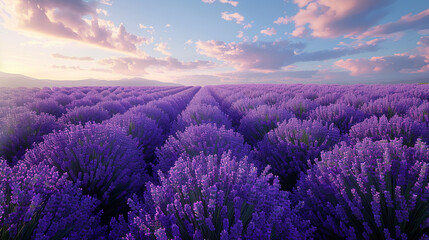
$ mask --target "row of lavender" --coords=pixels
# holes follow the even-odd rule
[[[14,191],[8,191],[17,179],[15,174],[39,180],[38,169],[58,171],[54,178],[43,178],[38,184],[48,181],[52,183],[70,180],[68,188],[81,190],[70,210],[74,211],[79,204],[87,204],[82,212],[87,218],[79,222],[65,212],[54,218],[33,200],[35,185],[31,185],[32,193],[26,195],[22,203],[13,205],[33,214],[26,218],[16,218],[17,213],[7,211],[2,234],[30,233],[34,236],[61,236],[94,238],[99,237],[139,239],[151,238],[164,239],[239,239],[280,239],[349,237],[360,238],[390,238],[424,236],[427,230],[426,189],[428,182],[428,147],[417,138],[427,142],[429,89],[424,86],[355,86],[351,87],[331,86],[259,86],[227,86],[202,88],[186,106],[198,89],[191,89],[174,100],[156,104],[156,110],[149,104],[134,107],[100,124],[68,125],[65,130],[48,135],[41,144],[26,153],[23,160],[12,169],[4,163],[4,171],[11,175],[2,182],[3,194],[10,198],[3,209],[10,210]],[[68,193],[57,188],[48,193],[46,188],[36,190],[42,193],[45,203],[56,197],[63,199]],[[58,202],[47,209],[57,211],[65,207]],[[40,217],[47,218],[50,227],[40,224]],[[75,227],[68,231],[65,224]],[[283,191],[295,187],[292,193]],[[281,177],[278,181],[270,172]],[[402,136],[402,140],[391,140]],[[392,139],[388,142],[378,139]]]

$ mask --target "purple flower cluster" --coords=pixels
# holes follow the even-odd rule
[[[294,192],[296,201],[305,201],[301,214],[309,218],[312,224],[317,227],[317,237],[329,239],[428,239],[429,230],[429,212],[427,205],[429,194],[429,147],[419,140],[414,147],[409,148],[403,145],[400,140],[389,141],[383,140],[374,142],[367,138],[353,146],[342,145],[335,147],[333,151],[322,153],[321,160],[300,179]]]
[[[138,141],[138,148],[142,151],[144,160],[151,161],[154,156],[155,147],[161,146],[165,139],[163,132],[163,130],[159,128],[157,122],[149,118],[143,113],[134,113],[129,111],[124,114],[119,114],[110,119],[105,122],[110,123],[116,124],[125,129],[126,133],[134,138]]]
[[[32,164],[37,164],[41,161],[56,167],[61,174],[67,173],[68,178],[81,187],[84,193],[95,197],[100,200],[100,204],[96,210],[103,209],[105,215],[110,216],[122,211],[127,197],[131,196],[132,193],[143,190],[145,182],[149,179],[146,173],[146,164],[138,147],[137,141],[128,136],[123,128],[118,125],[112,124],[98,124],[90,123],[84,127],[81,125],[72,125],[67,129],[44,136],[44,141],[26,153],[25,157],[25,161]]]
[[[241,120],[238,130],[244,137],[249,144],[254,145],[264,137],[266,133],[275,128],[277,124],[286,121],[295,116],[295,115],[284,109],[266,105],[262,105],[254,109],[250,110]]]
[[[402,138],[403,144],[409,146],[413,146],[418,138],[422,139],[425,142],[429,142],[429,128],[427,124],[415,121],[408,117],[400,117],[396,115],[389,119],[384,115],[379,118],[375,116],[366,119],[362,122],[358,123],[351,128],[349,134],[351,138],[357,138],[361,140],[366,137],[370,138],[374,141],[384,139],[388,139],[392,140],[396,138]]]
[[[156,169],[166,172],[172,167],[177,159],[182,155],[190,157],[197,156],[201,152],[206,155],[222,155],[223,152],[232,151],[233,156],[241,158],[250,154],[250,149],[249,145],[245,143],[243,137],[239,134],[230,129],[228,130],[224,127],[219,128],[214,124],[204,124],[202,125],[195,125],[188,127],[182,132],[177,132],[175,136],[170,136],[164,145],[156,151],[159,162]]]
[[[66,124],[73,124],[75,125],[80,124],[84,124],[88,122],[93,122],[100,123],[104,120],[109,119],[110,117],[109,113],[105,110],[98,106],[80,106],[82,107],[77,107],[72,109],[68,109],[67,112],[58,120]]]
[[[97,202],[93,197],[82,195],[82,191],[74,185],[71,181],[67,180],[67,174],[61,175],[56,171],[55,167],[51,167],[43,163],[39,164],[29,164],[20,162],[12,168],[8,166],[5,160],[0,160],[0,239],[7,239],[96,239],[104,236],[100,235],[108,229],[99,226],[100,218],[100,214],[94,215],[93,212],[96,206]]]
[[[321,106],[315,109],[309,114],[309,118],[312,119],[321,121],[325,122],[329,124],[333,123],[339,129],[342,134],[347,133],[353,125],[362,121],[366,118],[363,112],[359,110],[349,106],[342,104],[332,104],[327,106]]]
[[[306,221],[297,216],[297,208],[293,207],[288,199],[288,193],[280,190],[279,181],[266,171],[259,175],[256,168],[244,159],[237,159],[226,153],[220,157],[213,155],[206,156],[202,154],[191,158],[180,158],[169,171],[168,178],[160,172],[161,185],[148,184],[148,190],[142,203],[136,197],[128,201],[132,210],[129,214],[129,231],[126,235],[128,239],[144,239],[148,238],[165,239],[283,239],[305,239],[311,235],[313,230]]]
[[[11,165],[17,162],[25,152],[25,150],[31,148],[34,143],[38,143],[42,140],[42,136],[56,130],[62,129],[63,125],[57,122],[54,116],[48,114],[42,113],[38,115],[34,112],[24,109],[15,108],[15,109],[5,111],[4,117],[0,118],[0,156],[6,159]]]
[[[275,129],[269,132],[257,146],[257,160],[272,167],[272,172],[279,177],[283,188],[290,190],[295,184],[300,172],[305,172],[308,166],[308,161],[312,162],[315,158],[319,157],[321,151],[330,150],[334,145],[340,141],[340,134],[338,129],[331,124],[329,126],[316,120],[302,120],[293,118],[288,121],[284,121]]]

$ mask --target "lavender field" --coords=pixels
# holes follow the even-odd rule
[[[0,239],[259,239],[429,239],[429,84],[377,85],[268,85],[227,85],[196,87],[173,86],[169,87],[134,87],[0,88]]]

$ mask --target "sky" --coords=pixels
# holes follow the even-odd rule
[[[0,0],[0,72],[21,74],[36,78],[58,80],[75,80],[92,78],[110,80],[139,77],[154,80],[192,85],[261,83],[328,83],[345,84],[428,81],[429,77],[429,0],[423,0],[110,0]]]

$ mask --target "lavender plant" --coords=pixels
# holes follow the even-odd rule
[[[301,214],[308,217],[313,225],[317,227],[317,238],[324,239],[427,239],[429,235],[429,211],[427,204],[429,193],[429,147],[419,140],[414,147],[408,148],[399,140],[388,141],[384,140],[374,142],[366,137],[362,142],[358,142],[355,146],[348,146],[344,143],[330,152],[322,153],[321,160],[300,179],[294,192],[296,200],[305,201]]]
[[[365,114],[361,111],[352,107],[342,104],[332,104],[327,106],[321,106],[312,111],[309,115],[309,118],[316,120],[322,121],[330,124],[332,123],[339,129],[342,134],[346,134],[353,125],[362,121],[365,119]]]
[[[402,138],[403,144],[409,146],[413,146],[418,138],[422,139],[425,143],[429,142],[429,130],[428,125],[420,122],[415,121],[408,117],[406,118],[400,117],[396,115],[389,120],[384,115],[379,118],[373,116],[370,118],[366,119],[362,122],[355,125],[351,128],[349,133],[350,137],[359,139],[361,140],[367,137],[371,138],[374,141],[384,139],[392,140],[396,138]]]
[[[67,175],[61,175],[56,171],[55,167],[51,167],[43,163],[34,165],[20,162],[14,167],[10,168],[4,159],[0,161],[0,239],[96,239],[103,237],[104,233],[107,229],[99,226],[100,214],[95,215],[91,212],[95,209],[96,204],[96,200],[89,196],[82,195],[82,191],[71,182],[66,179]]]
[[[243,137],[239,134],[230,129],[229,131],[224,127],[219,128],[214,124],[204,124],[202,125],[194,125],[187,128],[182,132],[177,132],[175,136],[170,136],[164,145],[159,149],[157,149],[156,153],[159,162],[155,169],[167,172],[172,167],[177,159],[183,154],[191,157],[199,155],[201,151],[206,155],[211,155],[215,154],[220,155],[224,152],[231,150],[233,155],[240,158],[250,154],[250,149],[249,145],[245,144]]]
[[[282,187],[289,190],[294,186],[299,175],[299,173],[307,170],[309,160],[311,161],[320,156],[320,152],[331,149],[334,145],[340,141],[340,133],[338,129],[332,125],[323,124],[319,121],[315,120],[301,120],[293,118],[288,121],[284,121],[275,129],[269,132],[257,146],[257,160],[272,167],[272,171],[275,175],[279,176]]]
[[[250,110],[240,121],[240,125],[238,130],[244,137],[247,143],[254,145],[263,138],[265,134],[276,127],[278,123],[289,120],[290,118],[295,117],[295,115],[284,109],[266,105],[262,105],[254,109]]]
[[[289,100],[280,106],[280,108],[283,108],[289,111],[294,114],[297,118],[304,119],[308,117],[308,114],[319,106],[319,104],[311,100],[298,97],[296,97]]]
[[[101,123],[102,121],[110,118],[110,116],[108,112],[98,106],[84,106],[80,107],[75,107],[77,108],[67,110],[67,113],[62,116],[59,120],[59,121],[64,123],[67,124],[73,124],[75,125],[80,124],[84,124],[88,122],[92,122]]]
[[[171,132],[173,133],[177,131],[183,131],[187,127],[193,125],[199,125],[211,123],[217,124],[215,125],[219,127],[225,126],[225,128],[229,129],[233,128],[231,122],[226,114],[221,111],[218,107],[210,105],[201,104],[197,105],[196,104],[187,107],[179,116],[177,120],[172,128]]]
[[[129,231],[126,237],[134,239],[290,239],[305,239],[311,235],[313,230],[308,223],[297,216],[297,209],[290,205],[287,192],[280,191],[279,181],[266,171],[259,175],[256,168],[244,159],[234,159],[230,153],[219,157],[215,155],[206,156],[201,154],[191,158],[180,158],[169,172],[168,177],[160,172],[161,185],[148,184],[148,191],[145,196],[145,201],[141,202],[135,197],[128,202],[132,210],[129,214]]]
[[[105,122],[117,124],[122,127],[126,130],[126,133],[134,138],[138,141],[138,148],[142,151],[143,155],[143,159],[147,161],[153,161],[154,154],[155,148],[160,146],[164,142],[165,138],[162,129],[159,128],[155,120],[148,118],[145,114],[141,113],[126,112],[125,114],[119,114],[108,120]]]
[[[43,113],[38,115],[34,112],[19,108],[15,108],[6,112],[4,117],[0,119],[0,157],[2,156],[11,164],[16,163],[21,157],[27,149],[32,147],[33,143],[37,143],[42,140],[42,136],[55,130],[59,130],[63,127],[61,124],[57,123],[55,117],[51,115]]]
[[[57,168],[60,174],[67,174],[68,178],[82,188],[84,194],[93,196],[101,201],[96,210],[104,209],[104,219],[109,218],[124,210],[124,204],[126,200],[132,193],[144,190],[144,184],[148,179],[146,172],[146,165],[139,150],[137,141],[126,135],[125,130],[119,126],[114,124],[98,124],[90,123],[84,127],[81,125],[72,125],[67,129],[44,136],[44,141],[25,154],[25,161],[34,164],[41,162],[45,162]]]

